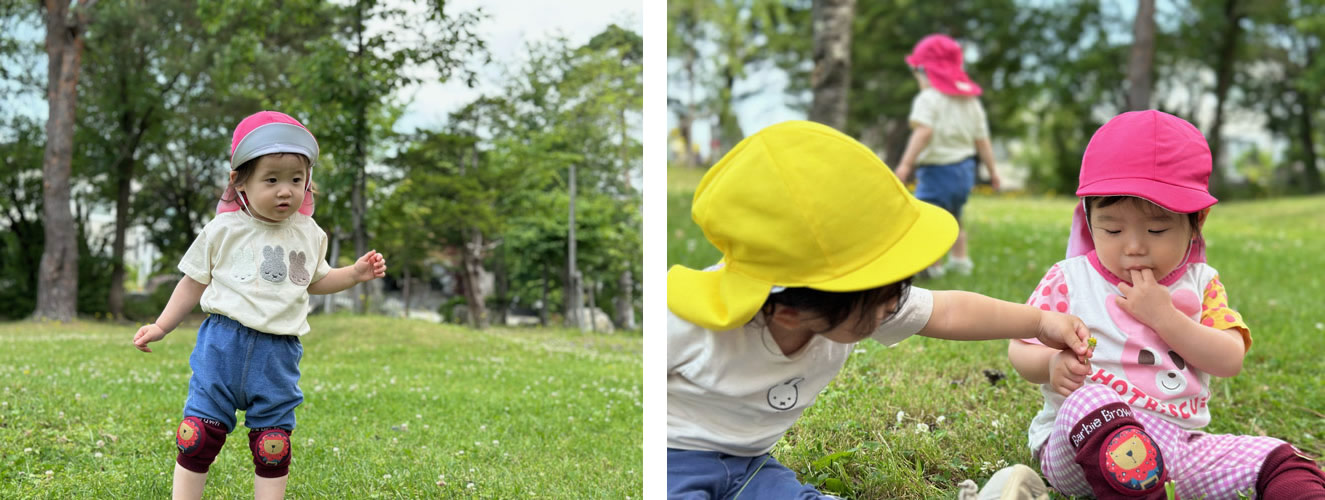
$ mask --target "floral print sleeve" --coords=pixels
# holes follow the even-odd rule
[[[1047,272],[1026,303],[1045,311],[1067,312],[1069,308],[1068,287],[1064,276],[1060,268],[1056,265]],[[1039,341],[1033,338],[1019,339],[1026,343],[1039,344]]]
[[[1220,330],[1234,329],[1238,330],[1244,342],[1244,350],[1249,348],[1251,344],[1251,339],[1248,326],[1244,323],[1239,313],[1228,306],[1228,299],[1224,287],[1216,274],[1207,285],[1202,297],[1202,310],[1200,324]]]

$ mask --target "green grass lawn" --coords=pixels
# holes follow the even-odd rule
[[[871,342],[861,342],[841,373],[777,446],[773,453],[806,481],[841,485],[847,496],[857,498],[954,498],[958,481],[971,478],[981,485],[996,470],[1010,463],[1031,463],[1025,428],[1042,403],[1038,388],[1018,376],[1006,358],[1006,342],[954,342],[915,337],[890,348]],[[1207,432],[1278,436],[1319,458],[1325,451],[1325,342],[1325,308],[1325,196],[1224,203],[1215,206],[1205,227],[1209,261],[1220,273],[1233,305],[1250,325],[1254,342],[1239,376],[1212,380],[1212,420]],[[1022,303],[1048,268],[1063,257],[1074,198],[976,197],[965,207],[975,271],[970,277],[951,276],[917,283],[926,288],[967,290]],[[689,218],[690,193],[681,185],[668,187],[668,263],[699,267],[715,262],[718,256]],[[999,370],[1009,378],[992,385],[982,371]]]
[[[641,340],[639,334],[603,335],[551,329],[494,329],[484,332],[454,326],[383,317],[313,316],[301,366],[305,401],[298,409],[288,494],[289,498],[640,498],[642,489]],[[151,355],[135,350],[130,341],[137,326],[84,322],[65,324],[22,322],[0,324],[0,498],[168,498],[175,455],[174,430],[179,422],[190,375],[188,359],[196,337],[196,320],[154,344]],[[210,471],[207,498],[252,498],[253,467],[242,416]]]

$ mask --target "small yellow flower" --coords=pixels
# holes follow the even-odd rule
[[[1096,347],[1097,343],[1097,339],[1093,337],[1089,337],[1087,341],[1089,349],[1093,349]]]

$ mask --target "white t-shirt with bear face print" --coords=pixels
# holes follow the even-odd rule
[[[272,223],[256,219],[240,211],[221,213],[207,224],[181,260],[178,269],[199,283],[208,285],[201,299],[203,311],[229,317],[252,329],[271,334],[302,336],[310,330],[306,318],[310,307],[307,287],[330,272],[331,268],[325,259],[328,246],[328,235],[308,216],[297,213],[280,222]]]
[[[668,311],[667,444],[669,448],[712,451],[741,456],[757,456],[768,452],[840,371],[856,344],[840,344],[817,334],[798,351],[788,356],[783,354],[766,327],[756,320],[729,331],[715,332],[693,324]],[[885,345],[893,345],[920,331],[928,323],[933,307],[932,292],[912,286],[901,309],[888,319],[869,337]]]

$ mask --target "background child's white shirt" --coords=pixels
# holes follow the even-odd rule
[[[250,328],[270,334],[302,336],[310,330],[306,318],[310,307],[307,286],[325,276],[331,269],[325,259],[328,243],[327,234],[308,216],[296,213],[280,223],[263,222],[239,211],[219,214],[205,226],[179,263],[178,269],[199,283],[208,285],[201,299],[202,309],[207,312],[224,315]]]
[[[818,335],[790,357],[785,356],[760,321],[753,321],[740,328],[722,332],[714,332],[687,322],[668,311],[668,427],[667,447],[672,448],[713,451],[742,456],[756,456],[768,452],[841,369],[856,344],[840,344]],[[887,345],[895,344],[921,330],[928,322],[934,306],[930,290],[912,287],[901,309],[868,337]]]
[[[989,137],[986,114],[978,98],[950,96],[944,94],[932,88],[926,88],[921,90],[913,100],[909,121],[925,125],[931,128],[933,132],[928,146],[920,152],[916,160],[916,165],[944,165],[958,162],[976,154],[975,140]]]
[[[1067,288],[1068,313],[1079,316],[1098,342],[1085,383],[1101,383],[1119,392],[1125,401],[1136,410],[1147,412],[1187,429],[1202,428],[1210,422],[1210,415],[1207,403],[1211,396],[1209,385],[1210,375],[1186,364],[1182,370],[1177,369],[1168,351],[1168,347],[1150,337],[1155,333],[1134,332],[1128,333],[1112,318],[1107,306],[1120,291],[1094,268],[1086,254],[1059,262],[1056,266],[1061,272]],[[1173,297],[1190,294],[1195,301],[1196,312],[1188,315],[1195,321],[1200,321],[1202,295],[1218,272],[1205,263],[1190,263],[1183,276],[1167,287]],[[1065,398],[1043,383],[1044,406],[1030,423],[1028,445],[1035,452],[1047,442],[1054,425],[1055,417]],[[1145,367],[1135,359],[1142,349],[1149,349],[1155,363]],[[1124,325],[1132,325],[1124,319]]]

